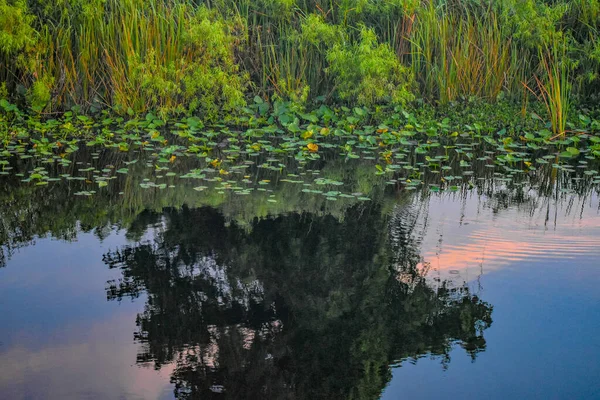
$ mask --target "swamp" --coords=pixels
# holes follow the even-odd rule
[[[600,1],[591,0],[0,0],[0,399],[440,399],[600,399],[600,125]]]

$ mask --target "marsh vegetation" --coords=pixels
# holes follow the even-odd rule
[[[583,107],[598,101],[600,62],[600,6],[597,1],[567,0],[548,2],[539,0],[439,1],[394,0],[390,1],[343,0],[339,1],[269,0],[252,1],[62,0],[52,4],[38,0],[1,0],[0,5],[0,96],[35,112],[49,115],[76,107],[88,113],[106,109],[123,114],[198,115],[203,121],[215,121],[234,114],[246,101],[257,95],[267,101],[278,99],[303,105],[316,101],[363,106],[393,104],[405,106],[411,102],[445,104],[477,98],[488,102],[509,101],[521,107],[524,114],[531,110],[530,100],[541,101],[546,112],[542,117],[556,134],[566,131],[572,106]]]

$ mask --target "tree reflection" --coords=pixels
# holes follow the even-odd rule
[[[210,208],[167,209],[162,213],[142,214],[143,225],[152,227],[153,239],[106,254],[105,261],[110,267],[122,269],[122,280],[108,283],[107,292],[109,300],[148,294],[144,312],[138,315],[136,338],[142,345],[138,358],[139,363],[153,362],[156,368],[174,362],[173,380],[176,398],[187,399],[220,397],[240,399],[260,398],[287,399],[377,398],[391,377],[389,364],[411,357],[432,353],[447,363],[450,347],[456,342],[474,357],[486,347],[483,332],[491,323],[492,307],[464,288],[451,288],[444,283],[433,284],[418,268],[418,249],[410,237],[411,224],[395,220],[393,230],[383,229],[391,223],[377,206],[355,206],[347,211],[343,220],[308,213],[282,215],[276,218],[257,220],[243,229],[234,223],[228,223],[220,213]]]

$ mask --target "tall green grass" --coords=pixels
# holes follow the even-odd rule
[[[569,67],[566,55],[566,49],[567,45],[565,41],[556,40],[551,47],[540,49],[541,68],[541,76],[535,76],[536,88],[526,87],[544,104],[547,114],[547,118],[556,137],[564,137],[566,132],[566,127],[567,119],[571,103],[571,86],[569,74]]]
[[[0,88],[41,112],[52,113],[77,105],[90,109],[110,107],[118,111],[137,113],[155,110],[167,113],[198,113],[209,117],[242,104],[246,96],[280,97],[301,103],[316,98],[340,102],[357,102],[359,95],[346,95],[354,85],[364,92],[378,94],[361,99],[369,104],[410,98],[401,91],[411,91],[414,96],[442,104],[473,97],[494,101],[502,96],[522,101],[525,109],[529,100],[537,97],[553,109],[548,115],[563,115],[554,122],[560,132],[568,97],[593,98],[600,90],[600,5],[598,0],[560,0],[551,4],[540,0],[491,0],[487,2],[452,0],[202,0],[192,2],[185,0],[59,0],[51,6],[42,0],[0,0]],[[563,54],[551,54],[554,39],[566,40],[567,45]],[[569,59],[570,71],[556,71],[557,59]],[[370,46],[361,47],[365,32],[373,32],[376,36]]]
[[[492,11],[477,16],[468,11],[462,15],[452,14],[445,6],[436,7],[433,1],[417,14],[416,23],[412,36],[412,67],[415,74],[419,79],[426,95],[430,98],[445,103],[466,97],[476,97],[495,100],[503,89],[510,89],[516,69],[512,57],[511,39],[506,39],[502,31],[497,15]]]

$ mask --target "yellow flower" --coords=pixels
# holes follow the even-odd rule
[[[317,144],[313,143],[309,143],[308,145],[307,143],[307,147],[309,151],[314,152],[318,151],[319,147]]]
[[[313,136],[314,132],[311,130],[304,132],[302,136],[303,139],[305,140]]]
[[[172,155],[169,160],[170,163],[172,163],[176,160],[176,156],[174,155]]]
[[[391,156],[392,158],[392,152],[390,151],[388,151],[381,154],[384,159],[388,165],[392,163]]]
[[[221,163],[222,162],[218,159],[214,159],[214,160],[210,162],[210,166],[211,165],[214,167],[216,167],[220,165]]]
[[[228,171],[224,170],[225,169],[220,169],[219,173],[222,175],[227,175],[229,174]]]

